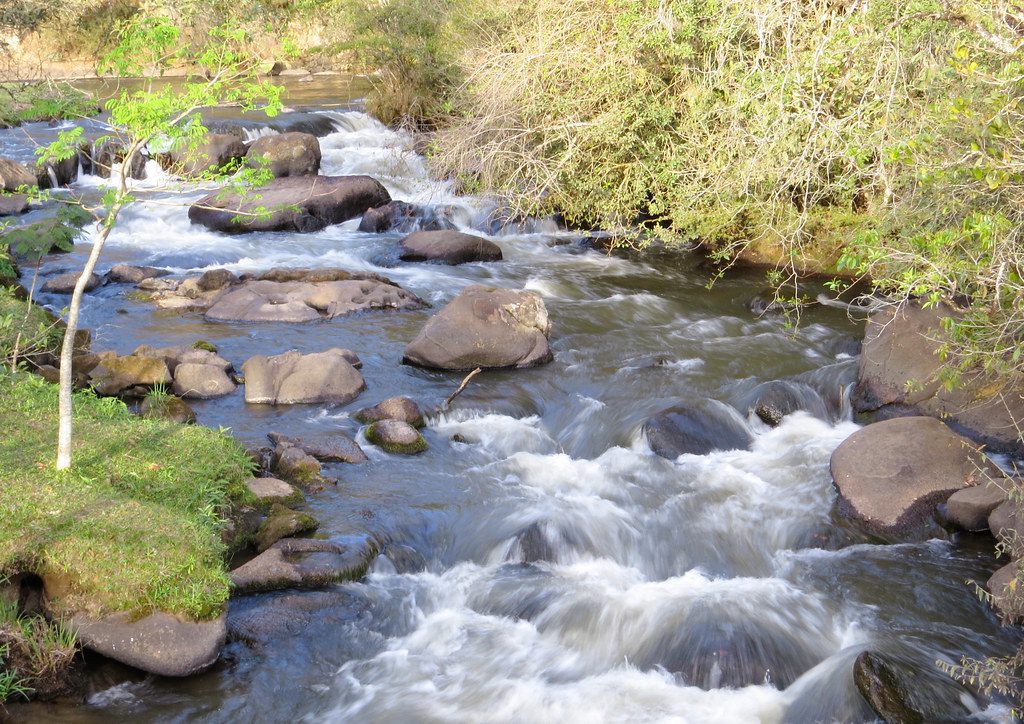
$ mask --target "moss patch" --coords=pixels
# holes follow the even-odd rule
[[[86,392],[75,395],[74,465],[71,471],[57,472],[54,467],[57,424],[57,388],[31,375],[1,373],[0,390],[0,490],[0,573],[31,572],[43,577],[52,592],[57,591],[57,609],[85,611],[94,614],[128,611],[141,615],[156,609],[200,619],[220,614],[228,597],[229,587],[220,532],[234,503],[251,498],[243,483],[251,474],[251,460],[231,437],[209,429],[134,417],[118,399],[100,399]]]

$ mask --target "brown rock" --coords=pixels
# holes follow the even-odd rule
[[[305,176],[315,175],[319,172],[321,160],[321,151],[318,139],[312,134],[300,132],[286,132],[280,134],[265,136],[256,139],[248,149],[246,164],[257,168],[266,164],[274,177]]]
[[[1020,578],[1020,564],[1017,560],[998,569],[988,580],[986,586],[993,598],[992,605],[999,614],[1014,622],[1024,621],[1024,586],[1020,586],[1016,583]]]
[[[109,357],[105,359],[89,373],[90,383],[99,395],[119,395],[134,387],[152,387],[159,384],[167,385],[171,383],[171,375],[163,359],[130,355],[121,357]]]
[[[245,378],[245,398],[247,403],[264,404],[286,404],[319,403],[346,404],[357,397],[366,387],[361,375],[350,362],[350,352],[336,348],[324,352],[305,355],[292,351],[270,357],[260,355],[249,359],[242,367]]]
[[[400,258],[404,261],[422,261],[455,265],[473,262],[489,262],[502,260],[502,249],[496,244],[481,237],[451,230],[440,230],[436,231],[417,231],[402,239]]]
[[[1014,501],[1006,500],[993,509],[987,519],[988,527],[994,536],[1002,542],[1009,544],[1016,539],[1019,534],[1020,522],[1018,518],[1019,504]]]
[[[424,416],[418,404],[407,397],[394,397],[385,400],[373,406],[358,411],[353,416],[357,421],[367,424],[387,419],[403,421],[417,428],[424,426]]]
[[[978,485],[962,489],[953,494],[946,503],[945,516],[951,522],[968,531],[983,531],[988,529],[988,521],[990,513],[1002,503],[1006,501],[1006,492],[996,484],[990,483],[983,483]]]
[[[41,291],[45,293],[64,294],[72,294],[81,274],[80,272],[68,272],[54,277],[50,279],[42,286]],[[88,281],[85,287],[85,292],[91,292],[103,283],[103,279],[95,274],[90,274]]]
[[[217,365],[186,362],[177,365],[174,372],[173,392],[186,399],[210,399],[230,394],[236,390],[236,384],[228,377],[223,368]]]
[[[34,187],[38,184],[35,176],[25,165],[7,158],[0,157],[0,191],[12,192],[23,186]]]

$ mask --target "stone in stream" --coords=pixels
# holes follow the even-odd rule
[[[283,478],[314,491],[320,490],[325,486],[327,481],[322,475],[320,461],[296,447],[281,445],[274,450],[271,463],[271,468],[275,474],[279,475]]]
[[[246,158],[246,164],[253,168],[268,167],[274,177],[307,176],[314,176],[318,174],[321,162],[321,149],[318,139],[312,134],[300,132],[287,132],[279,134],[258,137],[249,147]]]
[[[155,396],[151,394],[144,398],[140,406],[140,415],[147,419],[157,419],[166,420],[183,424],[194,424],[197,419],[195,411],[183,400],[172,395],[165,395]]]
[[[28,196],[23,194],[15,194],[11,195],[0,195],[0,217],[17,215],[26,212],[29,207]]]
[[[79,152],[79,161],[85,173],[91,174],[104,178],[110,178],[112,174],[114,165],[122,163],[127,152],[122,142],[115,139],[108,139],[99,144],[86,143],[81,146]],[[136,152],[125,175],[129,178],[143,181],[146,177],[146,167],[147,158],[143,155]]]
[[[550,362],[553,357],[548,342],[550,323],[542,297],[533,292],[472,285],[461,291],[458,296],[430,319],[417,336],[405,349],[403,362],[429,368],[457,371],[480,368],[526,368]]]
[[[173,379],[164,360],[160,358],[131,355],[125,356],[107,355],[89,373],[89,383],[98,394],[111,396],[120,395],[136,388],[143,387],[151,388],[157,385],[169,385]]]
[[[4,157],[0,157],[0,192],[13,192],[24,186],[31,187],[35,187],[37,184],[36,176],[24,165],[16,161]]]
[[[1012,622],[1017,623],[1024,621],[1024,585],[1016,585],[1011,587],[1011,583],[1021,578],[1020,561],[1013,561],[998,569],[987,581],[986,586],[992,597],[992,606],[1000,615]]]
[[[300,502],[304,499],[301,491],[283,480],[271,477],[255,477],[247,480],[245,484],[249,491],[256,499],[260,506],[271,506],[276,503],[287,505]]]
[[[503,258],[501,248],[496,244],[481,237],[451,230],[417,231],[405,237],[401,242],[400,259],[404,261],[418,262],[422,261],[456,265],[473,262],[488,262],[499,261]]]
[[[677,406],[664,411],[647,420],[642,429],[651,448],[657,455],[673,460],[683,454],[703,455],[720,450],[746,449],[753,438],[744,423],[734,411],[721,403],[713,401],[697,406]]]
[[[365,539],[355,543],[312,539],[293,539],[288,538],[277,541],[269,548],[248,562],[231,571],[230,576],[235,594],[279,590],[291,588],[318,588],[346,580],[356,580],[362,577],[377,554],[377,547]]]
[[[369,209],[363,215],[358,230],[362,232],[373,233],[396,232],[409,233],[421,230],[432,231],[455,228],[454,223],[443,215],[445,208],[441,208],[439,214],[438,207],[426,207],[402,201],[392,201],[382,206]]]
[[[320,461],[327,462],[343,462],[353,464],[358,464],[366,462],[368,458],[355,440],[340,431],[312,436],[307,436],[301,439],[289,437],[277,432],[268,433],[268,437],[277,447],[295,447]]]
[[[260,355],[251,358],[241,366],[245,379],[245,399],[247,403],[260,404],[296,404],[325,403],[343,405],[355,399],[366,387],[362,376],[351,362],[353,355],[349,350],[335,348],[322,352],[303,355],[295,350],[269,357]]]
[[[857,412],[903,412],[907,410],[944,419],[949,425],[969,438],[985,443],[988,450],[1024,454],[1024,444],[1015,421],[1024,420],[1024,390],[989,381],[976,371],[966,372],[956,387],[948,390],[940,378],[944,363],[938,352],[947,336],[942,326],[944,318],[958,318],[959,311],[943,304],[925,310],[916,304],[907,304],[897,308],[890,308],[872,315],[868,322],[852,402]]]
[[[997,539],[1009,546],[1020,534],[1018,517],[1019,503],[1010,500],[1006,500],[993,509],[987,520],[988,528]]]
[[[258,530],[255,537],[256,548],[259,552],[263,552],[280,539],[314,531],[319,527],[319,523],[310,515],[286,507],[280,503],[273,503],[267,517]]]
[[[164,360],[172,374],[176,372],[178,365],[185,364],[209,365],[225,372],[230,371],[232,367],[231,363],[213,352],[193,346],[182,345],[157,348],[147,345],[140,345],[133,350],[132,355],[157,358]]]
[[[386,204],[390,199],[388,193],[378,181],[367,176],[298,176],[277,179],[244,195],[216,192],[201,199],[191,206],[188,213],[191,221],[216,231],[235,233],[268,231],[314,232],[362,215],[369,208]]]
[[[194,145],[185,142],[179,143],[178,147],[166,154],[163,154],[157,159],[164,171],[183,177],[195,177],[210,171],[217,171],[228,165],[245,157],[248,150],[240,137],[234,134],[208,132]]]
[[[798,411],[806,411],[820,419],[829,420],[829,415],[824,402],[815,390],[806,384],[787,380],[773,380],[759,385],[753,390],[751,408],[760,420],[771,427],[777,426],[785,416]]]
[[[239,281],[237,276],[232,272],[226,269],[219,268],[206,271],[195,281],[197,289],[201,292],[209,292],[216,291],[235,284]]]
[[[62,294],[68,295],[72,294],[82,272],[77,272],[64,273],[51,278],[42,286],[41,291],[45,293]],[[103,278],[93,273],[89,277],[84,290],[86,292],[91,292],[103,284]]]
[[[966,487],[986,482],[986,475],[1001,475],[969,441],[953,432],[940,421],[929,417],[903,417],[872,424],[859,430],[848,438],[833,452],[830,465],[833,479],[839,494],[839,513],[859,522],[874,534],[916,537],[927,531],[937,504],[946,500],[954,493]]]
[[[68,186],[78,179],[79,165],[77,155],[72,155],[62,160],[56,161],[37,162],[35,166],[36,180],[38,187],[44,189]]]
[[[235,598],[230,601],[227,616],[228,637],[230,641],[239,641],[259,650],[271,643],[273,639],[283,636],[294,636],[313,624],[332,628],[359,620],[369,608],[369,601],[349,590],[328,590],[321,591],[281,592]]]
[[[110,269],[106,275],[106,281],[113,283],[138,284],[146,279],[162,277],[171,274],[168,270],[145,266],[137,266],[125,264],[117,264]]]
[[[423,427],[425,423],[422,411],[415,401],[407,397],[400,396],[387,399],[371,407],[362,409],[353,414],[354,419],[362,423],[367,424],[383,420],[399,420],[418,428]]]
[[[158,676],[183,677],[198,673],[210,667],[218,659],[226,638],[226,615],[207,621],[184,620],[163,612],[157,612],[138,619],[124,612],[96,619],[81,613],[69,617],[70,627],[76,631],[79,642],[86,648],[125,664]]]
[[[220,365],[190,362],[182,362],[177,365],[173,373],[173,384],[172,388],[175,394],[186,399],[210,399],[230,394],[235,391],[236,386]]]
[[[883,721],[904,724],[923,724],[926,720],[925,716],[910,705],[907,685],[913,686],[913,682],[905,682],[887,662],[878,654],[865,650],[856,658],[853,669],[853,677],[857,689],[874,711]]]
[[[989,529],[989,514],[1007,500],[1007,492],[994,483],[982,483],[977,485],[959,490],[952,495],[946,502],[944,506],[940,506],[940,511],[945,520],[967,531],[976,532],[984,531]]]
[[[428,448],[427,443],[419,432],[411,425],[403,421],[387,419],[372,423],[367,429],[365,433],[367,440],[389,453],[410,455],[425,452]]]

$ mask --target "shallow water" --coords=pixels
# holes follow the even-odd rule
[[[82,323],[94,330],[94,348],[128,352],[141,343],[159,346],[209,340],[238,368],[251,355],[348,347],[361,357],[368,390],[347,407],[245,405],[241,394],[195,404],[201,424],[229,427],[245,445],[264,445],[267,432],[361,431],[350,412],[400,393],[433,407],[454,390],[463,376],[402,366],[402,351],[430,314],[471,282],[534,290],[543,296],[552,320],[554,363],[531,370],[487,372],[476,377],[448,414],[431,416],[425,435],[431,450],[414,458],[389,456],[365,444],[369,465],[326,465],[339,486],[307,498],[326,536],[369,535],[385,549],[364,581],[304,595],[292,630],[258,650],[233,642],[212,672],[184,681],[148,679],[94,656],[87,704],[34,705],[13,710],[18,718],[61,721],[357,721],[788,722],[873,720],[852,683],[852,660],[866,648],[883,651],[916,673],[919,694],[948,716],[1000,720],[1006,712],[960,688],[936,669],[935,661],[1007,651],[1015,643],[964,581],[985,579],[995,566],[989,540],[966,536],[906,545],[880,545],[834,520],[828,461],[832,450],[856,428],[842,394],[854,371],[851,342],[863,329],[838,309],[811,308],[795,332],[778,316],[756,317],[745,305],[763,286],[760,275],[736,273],[707,289],[707,273],[695,259],[658,253],[640,257],[600,254],[546,220],[495,231],[493,202],[455,196],[446,185],[430,180],[409,139],[363,115],[335,82],[303,85],[302,106],[334,129],[321,139],[324,174],[368,173],[382,180],[395,198],[431,205],[473,233],[490,232],[505,254],[504,262],[448,267],[397,263],[398,234],[360,234],[357,220],[307,235],[273,233],[227,236],[189,225],[186,203],[203,193],[190,186],[172,187],[153,165],[141,202],[123,214],[98,270],[123,262],[169,267],[180,275],[222,266],[241,273],[279,266],[333,266],[382,273],[434,304],[433,311],[367,314],[307,325],[206,323],[201,315],[162,312],[126,297],[129,287],[110,285],[89,296]],[[730,406],[755,435],[751,449],[666,460],[653,455],[639,431],[645,419],[671,405],[711,400]],[[798,412],[772,430],[747,413],[748,393],[759,382],[796,376],[818,392],[822,419]],[[80,267],[89,245],[80,243],[73,254],[45,261],[43,277]],[[0,132],[0,154],[31,155],[23,135]],[[294,604],[292,593],[233,601],[235,608]],[[86,177],[77,186],[92,191],[103,181]],[[60,309],[65,298],[42,295],[42,301]],[[54,129],[29,127],[32,137],[44,137]]]

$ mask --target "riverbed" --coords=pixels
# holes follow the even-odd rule
[[[238,325],[207,322],[199,313],[166,312],[126,295],[132,289],[110,284],[87,296],[81,324],[92,329],[94,350],[211,342],[237,367],[253,355],[347,347],[360,356],[368,389],[346,407],[246,405],[241,394],[194,404],[202,425],[226,427],[246,446],[261,447],[272,430],[292,436],[341,430],[360,440],[371,461],[363,465],[329,464],[324,471],[340,483],[306,499],[324,537],[370,536],[382,550],[365,579],[316,592],[267,594],[232,601],[233,611],[292,605],[295,624],[262,645],[233,641],[211,672],[186,680],[154,679],[92,656],[86,702],[15,707],[15,716],[41,721],[677,722],[872,721],[874,715],[853,686],[852,663],[862,650],[882,651],[915,677],[915,690],[951,718],[1005,721],[1007,710],[972,694],[938,670],[935,662],[1010,652],[1017,640],[980,601],[969,581],[984,581],[996,566],[990,537],[957,535],[897,546],[875,541],[836,518],[828,457],[858,427],[847,402],[864,322],[841,309],[812,306],[793,329],[782,315],[751,312],[749,301],[765,291],[763,273],[735,271],[708,288],[710,271],[700,258],[675,252],[605,253],[589,237],[542,218],[506,224],[493,200],[456,195],[448,184],[432,180],[409,135],[385,128],[360,110],[361,85],[320,78],[308,83],[289,82],[289,113],[274,127],[249,118],[251,137],[303,122],[321,130],[322,175],[369,174],[382,182],[394,198],[430,206],[463,229],[500,244],[505,260],[452,267],[398,262],[399,234],[358,232],[358,219],[311,234],[265,233],[228,236],[190,225],[186,206],[205,192],[165,177],[152,162],[138,202],[124,212],[97,270],[122,262],[168,268],[178,277],[220,267],[242,274],[276,267],[334,267],[383,274],[431,303],[432,309],[342,317],[323,323]],[[391,456],[366,443],[351,412],[399,394],[433,408],[456,389],[463,376],[401,365],[403,349],[431,315],[470,283],[531,290],[541,295],[551,316],[554,362],[534,369],[480,373],[447,413],[430,415],[424,435],[431,449],[416,457]],[[670,406],[725,404],[754,436],[749,449],[665,459],[653,454],[640,429],[645,420]],[[797,378],[819,393],[825,414],[795,413],[771,429],[748,410],[749,393],[759,382]],[[0,155],[31,157],[31,137],[44,143],[56,130],[40,125],[0,132]],[[90,247],[87,239],[70,254],[46,259],[40,279],[81,267]],[[86,175],[74,189],[94,194],[105,181]],[[67,298],[42,294],[39,300],[59,311]]]

